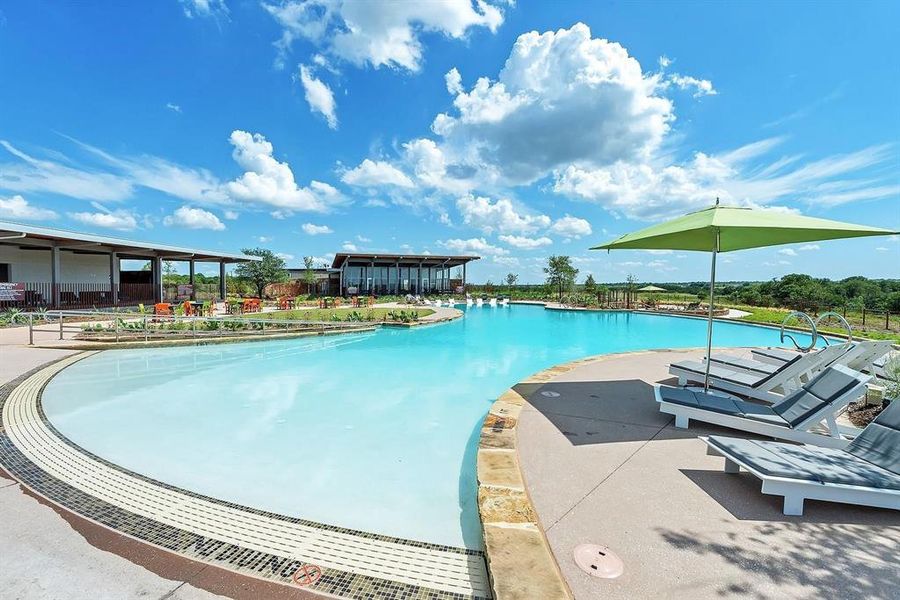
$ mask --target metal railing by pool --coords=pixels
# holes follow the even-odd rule
[[[75,339],[86,341],[109,342],[144,341],[175,339],[189,339],[264,336],[295,333],[311,333],[324,334],[370,330],[378,322],[334,322],[307,320],[273,319],[223,316],[202,317],[198,316],[164,315],[113,311],[76,311],[54,310],[48,311],[21,313],[16,319],[27,323],[29,334],[29,344],[33,346],[36,335],[51,334],[64,341],[67,332],[75,335]]]

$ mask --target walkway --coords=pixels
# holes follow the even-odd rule
[[[673,428],[670,416],[658,413],[650,384],[669,379],[666,366],[672,361],[703,356],[695,350],[612,356],[584,364],[557,376],[531,394],[518,422],[518,453],[526,485],[559,566],[576,598],[780,598],[895,598],[900,584],[900,517],[892,511],[808,501],[804,517],[784,517],[780,498],[761,495],[759,481],[745,473],[737,476],[724,473],[722,458],[707,456],[699,435],[736,432],[710,427]],[[578,569],[572,557],[573,547],[584,542],[606,544],[624,560],[625,574],[616,580],[593,579]]]

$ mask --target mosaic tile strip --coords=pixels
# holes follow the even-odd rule
[[[23,484],[65,508],[118,532],[188,557],[246,574],[291,585],[294,573],[303,565],[314,564],[322,568],[322,576],[306,588],[352,598],[466,599],[490,597],[482,553],[460,549],[445,552],[429,544],[390,542],[380,536],[347,534],[347,530],[320,525],[312,528],[306,521],[265,513],[210,499],[138,477],[85,454],[83,450],[56,435],[39,406],[40,392],[54,374],[88,354],[81,354],[35,370],[0,388],[0,463]]]

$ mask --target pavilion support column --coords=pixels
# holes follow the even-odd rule
[[[466,294],[466,263],[463,263],[462,268],[462,281],[463,293]]]
[[[396,264],[397,281],[396,286],[396,290],[395,292],[398,297],[401,293],[401,272],[399,260]]]
[[[195,260],[190,258],[189,263],[189,283],[191,287],[191,300],[194,301],[196,300],[196,293],[194,289],[195,279]]]
[[[163,302],[165,297],[163,280],[162,273],[163,275],[162,257],[156,255],[153,259],[154,298],[157,303]]]
[[[51,248],[51,303],[54,308],[60,308],[60,285],[61,281],[60,260],[60,250],[58,246],[54,245]]]
[[[342,262],[339,272],[339,280],[338,291],[337,295],[342,297],[344,295],[343,290],[343,277],[345,265]]]
[[[219,294],[223,301],[226,299],[226,294],[227,290],[226,283],[226,277],[225,262],[220,259],[219,266]]]
[[[118,254],[115,252],[110,252],[110,287],[111,299],[114,306],[119,306],[120,268],[120,264]]]

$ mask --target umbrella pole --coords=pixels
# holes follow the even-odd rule
[[[715,279],[716,273],[716,260],[719,243],[719,237],[717,232],[716,239],[716,244],[712,252],[711,267],[709,302],[708,324],[707,333],[707,345],[706,362],[704,382],[704,392],[708,392],[711,361],[712,334],[713,330],[714,290]]]

